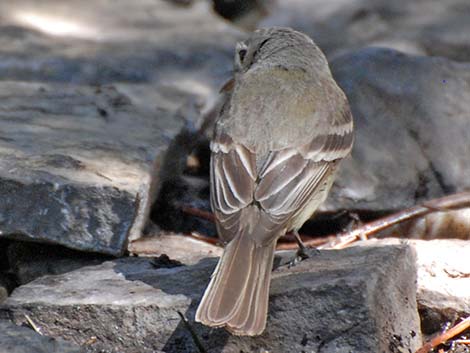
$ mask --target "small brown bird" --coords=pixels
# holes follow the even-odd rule
[[[308,36],[288,28],[269,28],[255,31],[249,40],[237,44],[234,79],[224,86],[226,99],[216,123],[211,149],[211,201],[219,236],[225,244],[225,248],[196,313],[196,320],[208,326],[223,327],[235,335],[260,335],[265,328],[267,317],[270,279],[277,240],[288,231],[296,232],[326,198],[333,181],[338,162],[350,153],[353,142],[353,123],[347,99],[333,79],[325,56]]]

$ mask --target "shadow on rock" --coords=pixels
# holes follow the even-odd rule
[[[164,293],[167,301],[164,306],[170,310],[162,310],[163,314],[162,320],[166,320],[170,317],[173,322],[178,318],[179,322],[167,339],[162,351],[167,353],[180,352],[193,352],[198,351],[190,332],[179,318],[178,312],[182,313],[186,318],[206,350],[212,353],[221,353],[230,335],[223,329],[211,329],[194,321],[195,314],[197,307],[218,259],[203,259],[193,266],[185,266],[163,257],[154,260],[142,259],[136,259],[136,266],[129,266],[129,262],[116,262],[113,270],[129,281],[140,281]],[[183,296],[186,301],[185,306],[178,303]]]

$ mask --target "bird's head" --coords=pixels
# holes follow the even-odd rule
[[[296,31],[290,28],[276,27],[264,28],[256,30],[247,40],[237,43],[236,48],[234,64],[235,73],[243,73],[247,71],[252,67],[260,63],[272,63],[284,65],[299,65],[300,62],[304,65],[309,62],[313,62],[318,59],[325,60],[323,55],[311,38],[304,34]]]

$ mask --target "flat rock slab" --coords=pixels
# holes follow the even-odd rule
[[[0,320],[0,353],[85,353],[84,349],[60,339],[57,340],[49,337],[43,336],[26,327],[17,326],[6,320]]]
[[[405,208],[441,195],[464,190],[470,187],[470,165],[467,157],[470,153],[470,130],[467,125],[470,114],[470,64],[457,62],[443,58],[407,55],[392,49],[366,48],[337,58],[331,62],[333,75],[348,97],[354,117],[356,136],[352,157],[345,161],[340,169],[335,188],[327,202],[330,208],[343,207],[347,209],[387,211]]]
[[[391,352],[414,351],[420,344],[419,322],[416,305],[415,255],[408,246],[388,246],[373,248],[355,248],[339,251],[322,251],[319,255],[292,268],[281,267],[274,272],[267,329],[260,337],[233,337],[222,329],[210,329],[198,324],[193,325],[208,352],[259,352],[264,350],[271,352]],[[145,258],[126,258],[84,268],[58,276],[46,276],[16,289],[10,298],[1,306],[0,315],[10,317],[17,324],[24,322],[25,313],[48,335],[67,339],[82,345],[95,335],[97,341],[88,347],[88,351],[97,352],[101,349],[111,352],[192,352],[197,350],[190,335],[180,320],[177,311],[184,313],[192,323],[196,308],[215,265],[216,259],[204,259],[196,265],[157,269]]]
[[[107,0],[95,2],[92,6],[81,1],[46,0],[39,3],[33,0],[21,0],[9,3],[0,2],[0,77],[14,82],[0,80],[0,236],[60,244],[75,249],[118,255],[124,252],[128,241],[139,237],[155,195],[159,190],[162,160],[169,143],[186,121],[194,122],[199,116],[180,113],[182,106],[202,105],[232,72],[234,44],[243,34],[212,12],[209,3],[199,0],[182,7],[168,1],[146,0],[131,4],[125,0]],[[111,85],[116,89],[98,88],[77,85],[105,85]]]
[[[129,251],[140,256],[160,256],[166,254],[170,254],[172,259],[183,263],[187,265],[195,264],[204,258],[211,257],[217,257],[221,256],[223,249],[219,246],[207,243],[207,242],[184,235],[178,234],[166,234],[162,232],[162,234],[151,237],[145,237],[135,241],[129,245]]]
[[[0,200],[0,238],[5,237],[54,243],[76,249],[118,255],[125,250],[128,238],[140,237],[155,192],[159,168],[168,144],[168,137],[176,134],[183,124],[171,114],[162,110],[157,114],[149,114],[135,108],[127,97],[112,87],[93,88],[88,87],[8,82],[0,82]]]

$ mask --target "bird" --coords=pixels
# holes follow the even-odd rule
[[[254,336],[262,334],[266,327],[271,275],[277,240],[288,232],[295,234],[301,251],[305,250],[297,231],[325,200],[333,182],[340,161],[350,154],[354,140],[352,115],[347,98],[333,78],[326,57],[309,36],[290,28],[272,27],[255,30],[249,38],[236,44],[233,77],[221,90],[224,102],[216,120],[211,144],[210,179],[210,200],[218,234],[224,245],[224,251],[213,273],[196,312],[195,320],[210,327],[224,327],[232,334],[242,336]]]

